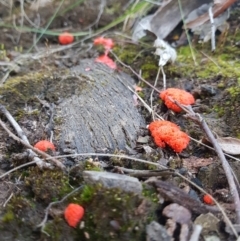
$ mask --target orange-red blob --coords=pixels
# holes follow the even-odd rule
[[[71,33],[65,32],[63,33],[58,36],[58,40],[61,45],[67,45],[73,43],[74,39],[74,37]]]
[[[210,205],[214,205],[214,202],[212,196],[208,194],[205,194],[203,197],[203,199],[204,203]]]
[[[77,224],[80,222],[84,215],[84,208],[81,206],[77,204],[71,203],[66,208],[64,212],[64,216],[69,226],[76,228]]]
[[[54,144],[46,140],[42,140],[38,142],[34,145],[34,149],[35,148],[39,150],[44,152],[48,151],[48,149],[55,151],[55,147]]]
[[[188,145],[190,140],[189,136],[185,133],[181,131],[179,127],[175,124],[171,122],[158,120],[151,123],[150,123],[149,127],[148,127],[150,131],[156,145],[162,148],[163,148],[167,145],[166,144],[172,148],[175,152],[179,153],[183,151]]]
[[[103,63],[104,64],[113,69],[116,69],[117,68],[116,64],[111,58],[106,55],[102,55],[98,57],[94,60],[97,62]]]
[[[160,97],[164,102],[167,107],[172,110],[176,112],[181,112],[182,109],[177,105],[172,101],[176,101],[183,105],[189,105],[194,104],[195,100],[193,96],[193,95],[188,92],[187,91],[175,88],[169,88],[164,91],[160,93]]]
[[[110,38],[99,37],[95,39],[94,40],[94,45],[102,45],[106,48],[109,49],[113,48],[114,44],[113,40]]]

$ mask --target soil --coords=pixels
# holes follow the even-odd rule
[[[67,1],[53,1],[35,10],[37,1],[24,3],[24,11],[29,20],[23,17],[19,1],[13,1],[13,6],[1,3],[0,16],[2,20],[0,40],[0,77],[1,81],[0,94],[0,103],[6,107],[20,125],[32,146],[39,140],[52,138],[57,150],[48,154],[55,155],[72,154],[59,159],[66,166],[66,170],[51,169],[41,170],[35,165],[28,166],[11,173],[0,180],[0,220],[1,240],[146,240],[145,226],[155,219],[167,228],[167,218],[162,215],[162,211],[169,203],[174,202],[184,206],[184,199],[191,203],[184,195],[179,199],[160,193],[154,187],[158,185],[144,184],[144,191],[142,196],[116,189],[106,189],[99,185],[89,186],[84,183],[82,176],[82,170],[94,170],[127,173],[135,169],[159,171],[154,165],[136,162],[121,158],[99,157],[90,153],[87,157],[76,156],[73,154],[98,152],[109,154],[124,154],[161,164],[170,169],[170,174],[162,174],[160,180],[169,182],[166,189],[178,192],[172,185],[186,185],[190,197],[202,202],[202,194],[195,188],[180,178],[172,175],[171,170],[176,170],[214,196],[223,207],[234,224],[236,218],[233,209],[231,193],[221,164],[215,152],[191,140],[189,146],[178,155],[168,147],[163,149],[156,147],[146,127],[152,120],[152,114],[148,112],[141,100],[137,103],[128,87],[134,88],[134,83],[143,89],[138,93],[150,107],[152,89],[127,67],[117,61],[118,68],[113,70],[103,64],[95,63],[94,59],[103,53],[104,49],[92,44],[95,37],[90,34],[91,31],[106,34],[114,40],[115,44],[113,51],[118,58],[137,72],[142,69],[142,77],[153,85],[158,69],[158,56],[153,55],[152,40],[137,44],[125,39],[123,34],[117,36],[115,31],[120,31],[124,18],[120,19],[129,7],[129,0],[122,0],[117,2],[113,0],[101,1]],[[210,50],[210,43],[201,43],[193,42],[196,60],[194,64],[189,45],[177,48],[178,57],[177,61],[164,67],[167,78],[167,86],[184,89],[192,93],[197,101],[192,108],[204,117],[215,135],[240,138],[239,97],[240,56],[239,9],[235,8],[231,15],[229,22],[231,27],[227,34],[217,35],[217,49],[213,54]],[[9,136],[7,132],[0,130],[0,175],[22,164],[29,162],[30,158],[24,146]],[[156,113],[177,124],[191,137],[209,144],[205,134],[197,124],[184,117],[184,113],[174,114],[166,108],[159,98],[159,93],[153,92],[152,103]],[[63,217],[64,208],[71,202],[78,203],[84,206],[86,212],[83,226],[74,229],[68,226]],[[216,232],[221,240],[234,240],[234,236],[229,230],[221,214],[211,211],[218,221]],[[71,46],[59,46],[57,35],[63,31],[75,32],[75,43]],[[48,219],[42,227],[37,226],[44,218],[46,209],[51,202],[60,200],[80,186],[77,192],[49,208]],[[229,162],[238,180],[240,176],[239,162],[228,157]],[[178,241],[181,228],[178,224],[173,236]],[[10,130],[15,133],[5,116],[0,116]],[[206,235],[199,240],[205,240],[205,236],[211,236],[214,232],[203,230]],[[17,26],[25,26],[20,32],[13,24],[13,18]],[[199,213],[193,211],[192,224]],[[156,88],[162,90],[162,82],[158,81]],[[51,23],[44,34],[42,30],[47,26],[52,17]],[[145,181],[147,177],[141,174],[140,180]],[[55,17],[54,12],[62,4],[59,11]],[[127,26],[131,26],[134,19],[130,19]],[[39,43],[33,44],[39,37]]]

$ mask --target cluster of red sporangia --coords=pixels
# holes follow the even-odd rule
[[[180,128],[175,124],[168,121],[158,120],[151,123],[148,128],[153,138],[156,145],[163,148],[167,145],[171,147],[175,152],[180,153],[188,146],[190,139],[188,135],[180,130]],[[164,91],[160,93],[160,97],[168,108],[176,112],[180,112],[183,110],[173,102],[176,101],[183,105],[189,105],[195,103],[194,97],[189,93],[183,90],[175,88],[169,88]]]
[[[188,146],[190,139],[188,135],[180,130],[180,128],[175,124],[169,121],[162,120],[158,120],[150,123],[148,128],[153,138],[156,145],[162,148],[166,147],[166,145],[170,146],[175,152],[180,153]],[[169,88],[160,93],[160,97],[168,108],[176,112],[180,112],[183,110],[173,102],[176,101],[183,105],[189,105],[194,104],[195,101],[193,96],[189,93],[183,90],[174,88]],[[70,227],[76,228],[79,223],[84,215],[84,209],[80,204],[71,203],[65,208],[64,215],[65,219]],[[108,56],[110,50],[113,48],[114,44],[113,40],[109,38],[99,37],[94,40],[94,45],[102,45],[105,49],[104,54],[96,58],[95,61],[105,64],[111,68],[116,70],[116,65],[114,61]],[[40,150],[45,152],[49,150],[55,151],[55,146],[50,142],[46,140],[42,140],[36,143],[34,147]],[[72,43],[74,39],[73,35],[66,32],[60,35],[59,36],[59,43],[63,45]],[[206,204],[213,205],[213,201],[210,195],[204,195],[203,200]]]
[[[116,64],[108,55],[110,50],[113,48],[114,44],[113,40],[110,38],[99,37],[95,39],[94,40],[94,45],[100,45],[104,47],[105,51],[103,55],[101,55],[94,60],[97,62],[99,62],[104,64],[113,69],[115,69],[117,68]]]
[[[171,147],[174,151],[178,153],[180,152],[188,146],[189,141],[189,137],[186,133],[182,132],[178,126],[171,122],[167,121],[158,120],[151,123],[150,122],[149,129],[156,145],[163,148],[167,145]]]
[[[84,215],[84,209],[81,205],[72,203],[71,203],[65,208],[64,215],[65,219],[67,222],[69,226],[76,228],[76,227],[83,217]],[[34,145],[34,149],[35,148],[41,151],[46,152],[49,150],[55,151],[55,147],[53,143],[47,140],[41,140]]]
[[[64,216],[69,226],[76,228],[79,223],[83,217],[84,215],[84,209],[81,205],[73,203],[70,203],[66,208],[64,212]]]
[[[188,135],[180,130],[180,128],[175,124],[169,121],[162,120],[158,120],[150,123],[148,128],[153,138],[156,145],[162,148],[166,147],[166,145],[170,146],[175,152],[180,153],[188,146],[190,139]],[[180,112],[183,110],[179,106],[174,103],[175,101],[183,105],[189,105],[194,104],[195,100],[193,96],[189,93],[183,90],[175,88],[169,88],[164,91],[160,93],[160,97],[168,108],[176,112]],[[214,201],[211,195],[205,194],[202,199],[205,204],[210,205],[214,205]]]
[[[58,40],[61,45],[67,45],[73,43],[74,39],[74,38],[73,34],[72,34],[68,32],[64,32],[62,33],[58,36]]]

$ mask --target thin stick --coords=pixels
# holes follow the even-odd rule
[[[52,157],[46,153],[39,150],[33,147],[28,140],[27,136],[26,136],[21,128],[10,113],[4,106],[0,104],[0,112],[5,115],[8,120],[16,131],[19,137],[18,137],[10,131],[2,120],[0,118],[0,124],[5,131],[14,139],[22,144],[28,148],[29,148],[30,155],[32,155],[34,161],[34,158],[37,164],[40,168],[44,167],[49,168],[50,166],[50,164],[42,161],[41,159],[37,157],[36,153],[37,153],[43,157],[45,158]],[[61,162],[54,158],[52,161],[53,162],[59,167],[62,169],[65,169],[65,167]]]
[[[51,236],[45,231],[44,232],[45,225],[47,221],[48,215],[49,212],[51,207],[56,204],[60,204],[61,203],[65,200],[70,196],[76,192],[82,189],[83,187],[83,185],[80,186],[69,193],[60,200],[59,201],[51,202],[48,206],[45,211],[45,215],[43,220],[42,221],[38,226],[37,224],[37,227],[41,227],[41,231],[47,235],[47,236]]]
[[[177,104],[177,105],[187,112],[187,117],[197,122],[202,128],[205,132],[208,138],[211,142],[221,162],[227,178],[230,189],[230,194],[231,192],[234,201],[236,214],[236,223],[240,225],[240,200],[238,192],[236,185],[234,181],[234,178],[232,174],[231,168],[225,157],[223,152],[221,148],[210,129],[205,121],[201,116],[201,115],[196,113],[192,110],[191,106],[184,106],[175,101],[173,102]]]
[[[73,154],[57,156],[56,158],[72,157],[83,156],[99,156],[114,157],[126,159],[135,161],[152,165],[157,166],[157,167],[162,169],[163,170],[167,170],[171,171],[173,169],[169,169],[162,165],[158,163],[148,161],[137,158],[132,157],[124,155],[109,154],[103,153],[80,153],[78,154]],[[226,222],[232,230],[236,237],[238,237],[238,235],[233,225],[223,209],[219,203],[212,197],[213,200],[216,204],[218,208],[221,212],[226,221]],[[193,182],[189,180],[184,176],[179,173],[175,170],[173,170],[173,174],[178,176],[192,185],[197,189],[203,193],[206,194],[210,194]]]
[[[33,160],[35,160],[36,164],[40,164],[41,169],[43,167],[49,168],[50,167],[49,164],[44,162],[36,156],[36,153],[42,156],[43,158],[47,159],[51,158],[49,159],[57,166],[63,170],[66,168],[61,162],[54,157],[51,156],[46,153],[39,150],[35,148],[27,142],[21,139],[11,132],[7,127],[4,122],[0,119],[0,124],[2,127],[9,135],[11,137],[15,140],[19,142],[23,145],[28,148],[31,155],[33,155]]]
[[[159,92],[161,91],[156,88],[154,86],[144,79],[136,72],[128,65],[127,65],[120,60],[117,55],[113,53],[114,52],[110,50],[109,52],[113,55],[118,62],[125,67],[131,70],[132,72],[133,73],[141,80],[156,91],[156,92],[161,93]]]
[[[128,86],[128,89],[135,94],[142,103],[143,105],[149,112],[151,114],[153,111],[147,104],[138,94],[136,91],[132,90],[130,86]]]
[[[210,22],[211,24],[211,50],[214,51],[216,49],[215,36],[216,27],[215,27],[213,15],[212,8],[212,6],[210,6],[209,10],[208,10]]]
[[[194,225],[193,231],[189,241],[198,241],[199,240],[199,236],[200,236],[202,230],[202,226],[200,225]]]
[[[162,66],[158,68],[158,70],[156,78],[155,77],[154,87],[156,87],[160,72],[161,68],[162,69],[164,68]],[[150,97],[150,101],[151,109],[153,110],[153,99],[154,88],[151,92]],[[155,120],[154,111],[153,111],[152,112],[152,119]],[[163,85],[164,87],[164,84]]]
[[[34,161],[28,162],[14,168],[8,171],[1,175],[0,174],[0,179],[1,179],[6,176],[15,171],[24,167],[29,166],[33,164],[35,164],[39,161],[35,160]]]
[[[163,77],[163,90],[166,90],[166,74],[165,74],[163,66],[161,66],[161,70]]]

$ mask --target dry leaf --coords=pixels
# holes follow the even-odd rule
[[[132,36],[132,40],[135,42],[142,38],[142,37],[146,36],[146,30],[151,31],[150,20],[152,19],[153,15],[149,15],[143,18],[137,23],[135,24]]]
[[[146,35],[146,30],[151,32],[161,39],[165,39],[172,31],[182,20],[182,16],[186,17],[189,13],[200,6],[205,3],[211,3],[211,0],[181,0],[182,11],[179,10],[179,2],[175,0],[166,0],[162,1],[161,5],[157,11],[153,14],[147,16],[143,18],[136,24],[135,24],[132,37],[133,41],[137,41]]]
[[[168,61],[173,62],[176,60],[177,56],[176,50],[172,47],[166,42],[163,40],[159,38],[157,38],[154,43],[154,47],[156,48],[155,54],[159,56],[160,56],[159,63],[158,65],[161,66],[165,66]]]
[[[190,171],[192,173],[198,173],[198,170],[199,168],[207,166],[213,163],[214,161],[214,159],[212,158],[200,158],[193,156],[189,157],[191,158],[187,158],[183,159],[183,167],[184,167]]]
[[[167,1],[164,5],[160,7],[151,19],[150,22],[150,26],[151,30],[150,31],[154,33],[158,38],[163,39],[167,37],[172,31],[182,20],[182,16],[186,17],[190,12],[199,7],[203,4],[213,2],[210,0],[181,0],[182,11],[179,10],[179,1],[175,0],[171,0],[173,1]]]
[[[228,154],[235,155],[239,155],[240,153],[240,140],[236,138],[228,137],[219,137],[218,136],[217,141],[223,151]]]
[[[191,29],[194,34],[200,36],[200,39],[203,39],[204,42],[206,42],[211,38],[212,34],[212,24],[210,21],[206,21],[206,23],[204,19],[204,23],[200,22],[202,21],[202,16],[205,16],[205,14],[201,15],[197,14],[205,11],[208,15],[209,15],[208,11],[210,6],[206,4],[199,9],[197,9],[190,13],[187,19],[186,20],[186,26],[190,27],[189,26],[188,23],[193,23]],[[224,32],[228,29],[228,25],[226,21],[229,17],[229,11],[227,10],[222,13],[216,17],[214,19],[214,24],[215,30],[220,30],[218,31]]]
[[[172,203],[164,208],[162,214],[167,217],[172,219],[173,220],[177,223],[182,224],[188,224],[190,222],[191,218],[191,212],[186,208],[176,203]]]

